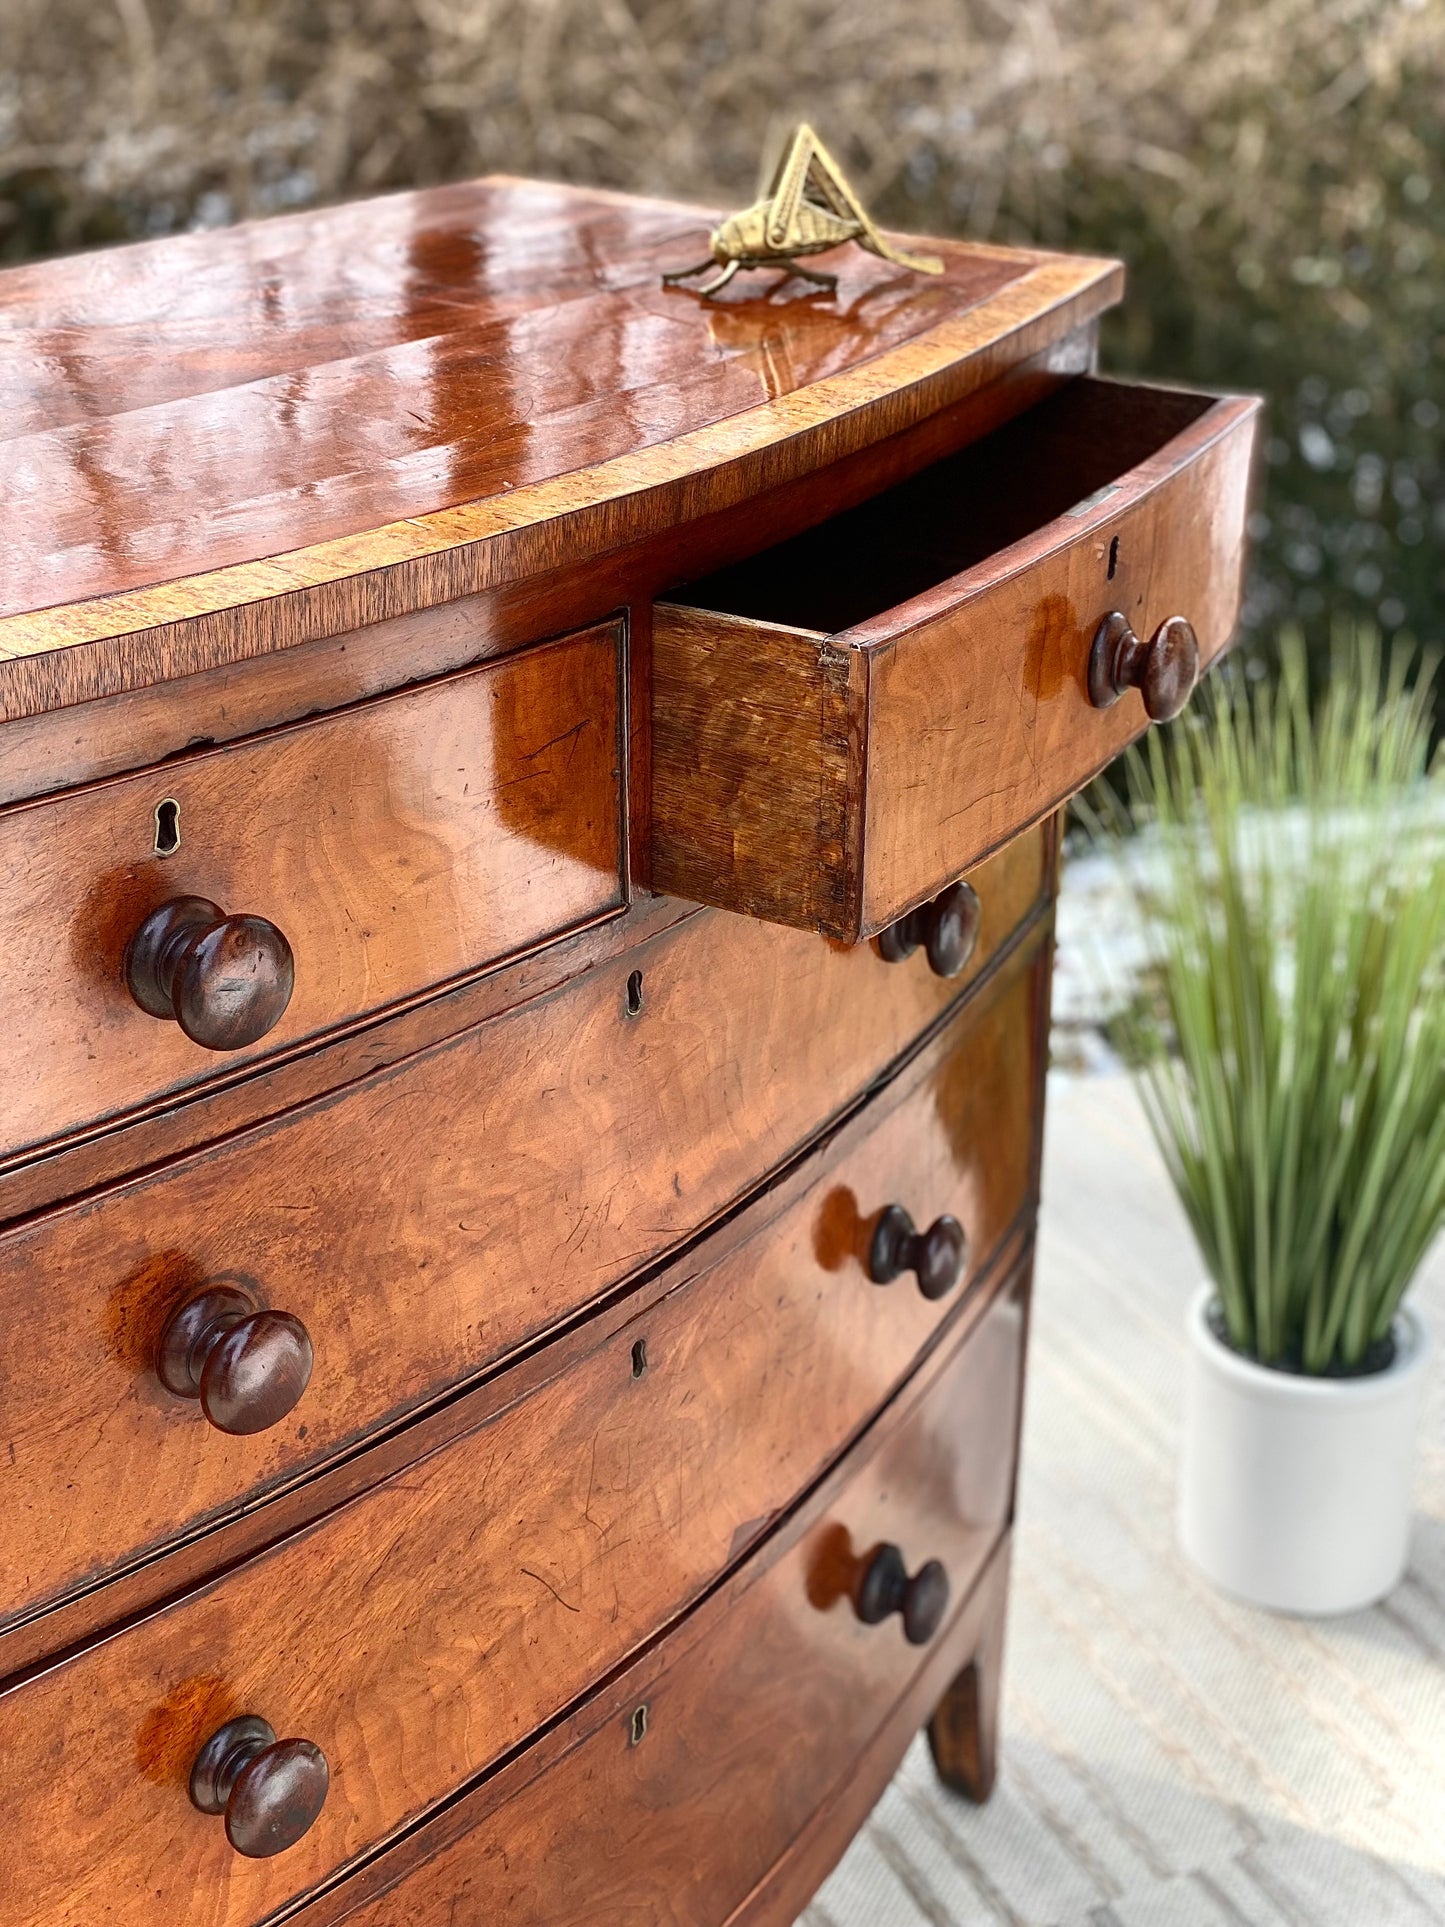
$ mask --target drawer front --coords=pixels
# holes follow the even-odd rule
[[[1089,699],[1090,650],[1103,617],[1117,610],[1147,644],[1168,617],[1184,615],[1195,628],[1201,667],[1226,647],[1237,617],[1256,406],[1080,379],[1011,425],[902,485],[656,608],[654,625],[653,879],[660,889],[853,940],[886,927],[1083,786],[1146,727],[1144,697],[1133,687],[1107,708]]]
[[[865,684],[867,790],[862,823],[861,926],[876,929],[1082,788],[1144,730],[1148,721],[1141,693],[1131,688],[1112,707],[1096,708],[1089,698],[1092,641],[1104,617],[1117,609],[1145,641],[1172,615],[1190,620],[1204,668],[1225,648],[1235,629],[1240,598],[1245,510],[1255,417],[1251,404],[1222,403],[1087,504],[906,610],[860,630],[853,665]],[[929,780],[919,782],[921,749]]]
[[[876,1100],[887,1113],[775,1218],[713,1265],[683,1263],[676,1287],[559,1376],[277,1548],[0,1699],[0,1853],[8,1857],[7,1927],[198,1920],[212,1927],[249,1927],[492,1764],[681,1611],[823,1470],[891,1393],[957,1300],[927,1300],[907,1278],[880,1289],[864,1268],[880,1208],[904,1200],[922,1225],[943,1209],[958,1214],[980,1255],[997,1246],[1030,1197],[1036,963],[1005,978],[980,1011],[964,1011],[911,1088]],[[1003,1519],[1009,1486],[1019,1337],[1016,1312],[996,1310],[970,1348],[972,1363],[938,1411],[947,1435],[895,1496],[872,1462],[844,1519],[871,1533],[886,1514],[911,1556],[944,1556],[961,1589]],[[320,1745],[331,1767],[331,1795],[311,1832],[274,1860],[244,1860],[186,1798],[191,1761],[216,1727],[245,1712]],[[980,1447],[955,1466],[952,1440],[976,1431]],[[983,1301],[964,1295],[958,1317],[971,1325]]]
[[[368,1431],[432,1399],[578,1310],[752,1187],[868,1085],[956,996],[959,984],[933,976],[922,950],[898,965],[767,926],[702,915],[565,988],[321,1101],[142,1179],[32,1221],[0,1239],[0,1435],[0,1624],[98,1578],[320,1463]],[[238,1437],[213,1426],[197,1401],[169,1393],[156,1375],[165,1331],[177,1308],[203,1291],[221,1286],[302,1320],[315,1354],[311,1382],[293,1410],[266,1429]],[[1042,836],[1009,850],[976,875],[984,918],[976,971],[1048,888]]]
[[[0,815],[0,906],[7,930],[0,998],[11,1024],[0,1103],[0,1156],[124,1114],[457,978],[622,905],[620,702],[622,629],[615,623],[407,692]],[[204,898],[228,914],[263,918],[284,936],[294,957],[294,993],[275,1026],[247,1047],[221,1051],[193,1041],[174,1019],[140,1009],[126,984],[126,950],[134,933],[159,906],[178,898]]]
[[[764,1906],[746,1919],[788,1920],[808,1899],[783,1872],[784,1911],[770,1878],[817,1817],[852,1806],[855,1824],[948,1682],[950,1669],[971,1657],[980,1594],[1003,1574],[1000,1553],[966,1600],[1009,1514],[1022,1361],[1022,1297],[1003,1296],[907,1416],[879,1442],[865,1438],[822,1514],[781,1557],[745,1570],[561,1735],[472,1796],[302,1919],[310,1927],[429,1927],[450,1919],[506,1922],[508,1927],[632,1927],[639,1922],[716,1927],[752,1898]],[[910,1567],[937,1557],[948,1573],[954,1609],[930,1647],[909,1646],[896,1619],[865,1627],[847,1596],[861,1564],[882,1541],[898,1545]],[[887,1731],[888,1714],[913,1699],[901,1733]]]

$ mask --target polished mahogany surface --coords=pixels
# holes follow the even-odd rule
[[[671,432],[713,421],[845,369],[1020,278],[1035,256],[955,247],[945,278],[921,277],[859,252],[838,255],[841,299],[820,304],[773,275],[754,277],[711,306],[664,290],[659,274],[698,240],[711,212],[524,182],[486,180],[284,217],[12,270],[1,281],[12,343],[0,405],[0,429],[9,443],[47,431],[80,430],[69,444],[50,443],[58,471],[85,445],[105,455],[143,446],[117,437],[179,431],[185,445],[165,452],[174,473],[187,451],[207,458],[216,492],[239,501],[247,479],[283,487],[341,474],[349,451],[386,464],[436,448],[436,466],[355,478],[376,492],[348,528],[552,473],[584,435],[586,461],[640,443],[651,410]],[[228,445],[222,435],[255,424],[273,433]]]
[[[781,1927],[796,1919],[925,1722],[943,1782],[976,1800],[992,1785],[1047,1043],[1057,825],[1027,829],[1178,696],[1225,639],[1236,601],[1252,409],[1094,382],[1098,316],[1122,290],[1118,263],[948,242],[937,279],[843,247],[836,296],[771,272],[743,273],[714,304],[659,277],[700,257],[710,216],[699,210],[498,178],[0,274],[0,918],[11,1047],[0,1126],[0,1927],[440,1926],[445,1919]],[[723,573],[760,597],[708,598]]]
[[[1195,637],[1196,665],[1226,648],[1239,615],[1247,492],[1259,405],[1082,377],[1004,428],[855,508],[656,604],[653,625],[652,884],[672,894],[857,940],[894,923],[1091,780],[1148,725],[1149,708],[1134,690],[1102,707],[1089,688],[1092,639],[1112,608],[1152,637],[1164,624]],[[1177,677],[1171,700],[1188,695]]]
[[[885,1402],[935,1336],[978,1325],[911,1442],[887,1447],[832,1530],[821,1534],[787,1617],[798,1634],[839,1637],[865,1680],[884,1654],[886,1678],[900,1685],[917,1662],[895,1625],[861,1626],[847,1596],[875,1536],[898,1541],[913,1567],[942,1556],[958,1602],[1009,1510],[1022,1329],[1018,1297],[997,1291],[1002,1233],[1020,1214],[1030,1174],[1037,1061],[1032,1015],[1037,953],[979,1010],[965,1010],[907,1091],[882,1097],[875,1129],[840,1158],[820,1158],[813,1183],[782,1214],[714,1266],[705,1247],[676,1265],[666,1296],[538,1389],[301,1533],[0,1698],[0,1837],[33,1842],[25,1866],[12,1868],[10,1894],[26,1927],[252,1926],[486,1768],[623,1661],[760,1541]],[[248,1712],[318,1745],[331,1767],[331,1799],[304,1841],[276,1860],[248,1867],[182,1797],[197,1754],[224,1721]],[[949,1206],[967,1221],[982,1255],[973,1282],[942,1302],[870,1282],[863,1258],[878,1199],[900,1194],[924,1216]],[[89,1752],[117,1765],[58,1794],[42,1762]],[[824,1745],[819,1752],[834,1778],[847,1752]]]
[[[911,343],[938,338],[918,377],[1018,337],[985,378],[1095,313],[1118,293],[1114,264],[953,243],[941,278],[912,274],[856,249],[838,255],[838,296],[822,301],[754,273],[716,304],[660,284],[661,269],[699,251],[710,216],[692,208],[494,179],[15,269],[0,277],[0,434],[7,444],[0,493],[9,550],[0,601],[0,659],[190,613],[491,534],[743,453],[737,419],[809,389],[817,404],[761,426],[765,443],[886,395],[898,378],[828,385]],[[79,629],[5,620],[332,544],[341,549],[287,577],[96,613]],[[681,463],[570,488],[565,502],[532,500],[531,490],[702,433],[706,440]],[[412,521],[481,502],[493,512],[426,530]],[[383,549],[345,544],[386,527]]]
[[[109,1574],[204,1522],[222,1517],[448,1391],[575,1314],[721,1211],[853,1103],[946,1011],[969,980],[941,981],[921,954],[899,966],[761,924],[706,916],[620,954],[567,986],[329,1097],[0,1235],[0,1463],[0,1622]],[[203,1400],[175,1393],[165,1332],[197,1294],[240,1287],[266,1309],[299,1319],[315,1352],[309,1385],[277,1423],[242,1433],[212,1424]],[[974,970],[985,970],[1046,909],[1047,863],[1041,839],[1025,839],[976,876],[986,923]],[[1032,1090],[1028,1041],[1018,1023],[990,1032],[1002,1050],[978,1068],[985,1086],[1009,1087],[992,1110],[991,1156],[1008,1151],[1010,1106]],[[895,1192],[927,1224],[946,1202]],[[974,1243],[999,1231],[998,1216],[968,1225]]]
[[[954,1671],[995,1663],[1004,1617],[1008,1543],[997,1544],[1011,1507],[1025,1306],[1023,1278],[995,1299],[965,1342],[925,1365],[877,1433],[865,1439],[821,1492],[716,1596],[574,1719],[301,1918],[302,1927],[439,1927],[439,1923],[505,1922],[507,1927],[753,1927],[794,1920],[872,1804]],[[896,1618],[865,1625],[852,1605],[860,1568],[896,1533],[910,1562],[938,1559],[949,1582],[949,1619],[922,1647],[909,1644]]]
[[[232,1066],[297,1047],[624,907],[620,721],[623,631],[617,621],[427,685],[0,813],[0,910],[11,936],[0,955],[0,1003],[27,1016],[8,1046],[0,1098],[0,1162],[74,1131],[116,1121],[168,1094],[197,1090]],[[135,967],[158,913],[180,898],[217,913],[197,928],[240,935],[241,964],[293,952],[294,992],[240,1000],[232,1015],[272,1020],[247,1033],[221,1021],[223,967],[180,973],[177,1002]]]

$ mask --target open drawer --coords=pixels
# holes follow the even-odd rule
[[[654,610],[652,882],[657,890],[854,941],[883,929],[1084,785],[1157,716],[1170,713],[1230,638],[1238,612],[1248,477],[1259,404],[1079,377],[1024,417],[854,509],[690,587]]]

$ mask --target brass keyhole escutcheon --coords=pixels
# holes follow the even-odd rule
[[[180,823],[180,804],[176,798],[164,798],[156,804],[154,814],[155,823],[154,852],[159,857],[164,858],[174,855],[180,847],[181,840]]]

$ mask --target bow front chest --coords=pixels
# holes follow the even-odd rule
[[[0,1927],[456,1927],[786,1924],[807,1902],[924,1724],[943,1780],[979,1800],[992,1783],[1042,1115],[1059,806],[1149,724],[1176,712],[1235,624],[1254,404],[1099,379],[1096,320],[1122,287],[1117,263],[953,243],[936,278],[849,250],[834,294],[746,272],[713,301],[660,281],[700,240],[691,208],[492,180],[16,269],[0,277],[4,561],[0,604]]]

